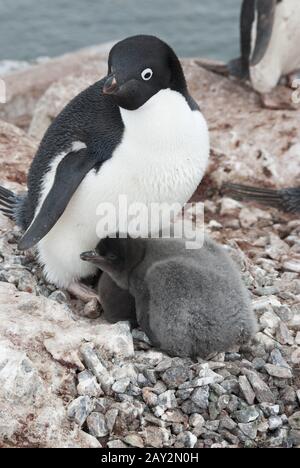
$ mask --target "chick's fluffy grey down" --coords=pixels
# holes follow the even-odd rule
[[[252,310],[248,291],[243,284],[238,270],[224,249],[206,237],[203,248],[196,250],[187,250],[184,240],[171,239],[103,239],[97,249],[105,260],[101,262],[101,268],[106,271],[120,288],[128,290],[135,300],[137,322],[150,339],[154,345],[172,355],[180,356],[205,357],[212,353],[226,351],[237,345],[248,343],[256,331],[256,320]],[[118,291],[114,288],[114,302],[118,301]],[[119,295],[124,309],[124,296]],[[132,306],[126,308],[132,312]]]

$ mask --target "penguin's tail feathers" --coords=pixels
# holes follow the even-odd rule
[[[245,80],[249,78],[249,72],[248,67],[243,62],[241,58],[237,58],[232,60],[227,63],[220,62],[207,59],[196,59],[196,63],[203,68],[216,74],[221,75],[227,77],[232,76],[241,80]]]
[[[294,213],[300,212],[300,187],[275,190],[273,189],[251,187],[251,186],[227,183],[223,185],[222,192],[227,195],[238,200],[252,200],[263,204],[281,209],[282,211]]]
[[[16,216],[16,210],[18,205],[19,199],[20,198],[11,191],[1,186],[0,187],[0,211],[6,216],[11,219],[15,220]]]

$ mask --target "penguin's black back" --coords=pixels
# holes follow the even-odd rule
[[[99,163],[95,165],[96,171],[100,167],[103,161],[110,158],[114,150],[121,140],[124,127],[118,106],[114,102],[111,96],[102,94],[105,78],[86,89],[72,100],[55,119],[48,129],[43,138],[31,166],[28,177],[28,193],[26,198],[22,199],[22,205],[19,210],[19,221],[23,229],[27,229],[33,219],[36,207],[38,203],[44,174],[48,171],[53,160],[61,153],[70,150],[73,143],[79,141],[86,144],[88,155],[96,155]]]

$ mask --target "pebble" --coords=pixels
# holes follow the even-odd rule
[[[100,413],[96,412],[92,412],[87,418],[87,424],[90,434],[98,438],[104,437],[108,435],[109,431],[107,427],[105,416]]]
[[[104,415],[110,407],[111,407],[114,402],[115,401],[110,398],[105,397],[103,398],[99,398],[95,400],[95,406],[94,411],[103,413]]]
[[[198,414],[199,413],[195,413],[191,415],[189,419],[189,424],[193,427],[202,427],[204,425],[205,421],[205,420],[202,415]]]
[[[127,377],[116,381],[112,386],[112,390],[116,393],[125,393],[129,386],[130,382],[130,378]]]
[[[106,412],[105,417],[107,428],[110,434],[113,431],[116,421],[119,411],[117,408],[111,408]]]
[[[255,400],[255,394],[246,376],[240,376],[239,379],[239,383],[240,389],[246,401],[249,405],[253,405],[253,404]]]
[[[287,271],[295,272],[296,273],[300,273],[300,261],[296,261],[290,260],[283,263],[283,269]]]
[[[242,433],[249,438],[253,440],[255,440],[257,436],[257,425],[252,423],[239,423],[238,426]]]
[[[221,431],[223,429],[227,430],[232,431],[237,427],[237,423],[231,418],[228,416],[224,416],[220,421],[220,427]]]
[[[136,434],[129,434],[123,439],[126,444],[132,447],[143,448],[144,446],[143,438]]]
[[[293,375],[291,371],[288,367],[282,367],[271,364],[267,364],[266,363],[265,368],[269,375],[278,378],[285,379],[289,379],[293,377]]]
[[[270,361],[273,365],[283,367],[289,368],[289,366],[286,361],[283,357],[279,349],[277,348],[276,348],[270,352]]]
[[[210,387],[206,386],[204,387],[196,388],[191,395],[191,399],[199,408],[203,409],[207,409],[209,405],[209,388]]]
[[[185,367],[179,366],[177,367],[173,367],[169,368],[163,373],[161,377],[162,379],[169,388],[176,388],[178,387],[188,380],[190,375],[190,370]]]
[[[187,431],[180,433],[177,437],[176,442],[174,446],[176,448],[194,448],[197,442],[197,438],[193,433],[189,431]]]
[[[296,412],[292,415],[289,417],[288,421],[291,427],[294,429],[300,430],[300,411],[299,411],[297,412]]]
[[[291,363],[297,367],[299,367],[300,361],[300,349],[298,348],[294,350],[291,355]]]
[[[83,360],[87,367],[87,368],[91,370],[96,377],[98,381],[101,385],[104,391],[107,392],[110,390],[112,384],[113,384],[114,380],[109,374],[109,373],[98,357],[93,347],[89,344],[85,344],[81,346],[81,352]]]
[[[127,448],[128,446],[123,442],[119,439],[115,439],[107,442],[107,444],[108,448],[112,449]]]
[[[267,385],[259,376],[256,372],[245,369],[245,373],[255,393],[257,400],[261,403],[267,402],[268,403],[275,403],[275,399],[273,394]]]
[[[87,395],[90,397],[98,397],[103,394],[102,390],[95,377],[91,372],[87,371],[84,371],[78,374],[78,380],[79,382],[77,387],[77,391],[79,395]]]
[[[51,300],[53,300],[61,304],[69,303],[70,297],[67,292],[62,291],[58,290],[53,292],[47,297]]]
[[[168,433],[165,428],[156,427],[152,426],[149,426],[145,428],[143,432],[143,436],[145,441],[145,447],[162,448],[163,446],[165,441],[168,440]]]
[[[197,387],[201,387],[206,386],[217,383],[220,383],[224,381],[224,379],[225,378],[211,370],[207,364],[204,364],[202,369],[201,369],[199,373],[199,377],[194,379],[191,383],[192,383],[192,386]]]
[[[158,406],[164,410],[164,411],[168,409],[175,408],[177,407],[177,401],[176,399],[174,390],[169,390],[163,393],[158,396]]]
[[[268,425],[270,430],[273,431],[283,426],[282,418],[278,416],[271,416],[268,421]]]
[[[263,412],[266,417],[276,416],[279,414],[280,410],[280,406],[278,405],[274,405],[267,403],[261,403],[259,406],[260,408]]]
[[[142,393],[144,402],[150,407],[152,407],[157,406],[158,400],[157,394],[154,393],[151,388],[145,387],[144,389],[143,387]]]
[[[93,410],[94,406],[94,402],[92,400],[89,396],[81,396],[72,401],[68,407],[67,412],[69,419],[74,420],[80,427],[83,425],[87,418]]]
[[[252,422],[258,419],[260,415],[259,411],[254,407],[249,407],[245,409],[238,411],[234,414],[235,419],[236,418],[239,423],[247,423]]]

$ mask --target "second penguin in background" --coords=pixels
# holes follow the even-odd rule
[[[207,357],[211,353],[227,351],[237,345],[242,345],[250,341],[256,331],[256,321],[251,306],[249,295],[234,264],[222,248],[206,237],[203,247],[197,250],[187,250],[185,240],[171,239],[135,239],[108,238],[101,240],[95,251],[83,253],[81,258],[92,263],[108,274],[118,287],[134,296],[137,321],[142,330],[147,334],[153,345],[173,356]],[[124,321],[132,312],[132,303],[125,306],[123,292],[119,291],[121,306],[126,311]],[[118,290],[114,288],[113,292],[115,305]]]

